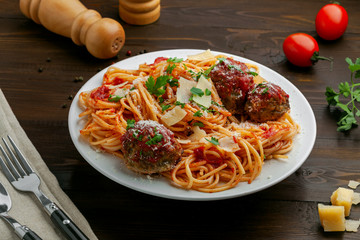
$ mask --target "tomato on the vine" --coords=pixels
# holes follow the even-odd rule
[[[315,24],[318,35],[322,38],[326,40],[334,40],[340,38],[344,33],[347,27],[348,23],[348,15],[346,11],[342,6],[338,4],[332,3],[333,4],[328,4],[322,7],[319,11],[316,17]]]
[[[311,36],[307,34],[303,33],[295,33],[290,35],[284,40],[283,45],[283,50],[285,55],[290,62],[296,66],[305,67],[311,66],[319,60],[325,60],[332,61],[332,59],[325,57],[319,55],[319,47],[317,41]]]

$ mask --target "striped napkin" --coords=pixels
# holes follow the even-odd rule
[[[3,93],[0,88],[0,137],[11,136],[20,148],[32,167],[38,174],[41,179],[41,190],[64,211],[87,236],[91,239],[97,239],[86,219],[60,187],[56,178],[50,171],[20,125],[10,107]],[[1,171],[0,174],[0,181],[7,190],[12,200],[12,207],[8,214],[22,224],[27,226],[39,235],[43,240],[52,239],[50,240],[65,239],[61,232],[54,225],[36,198],[34,194],[28,193],[20,192],[13,188]],[[0,218],[0,240],[9,240],[18,239],[12,228]]]

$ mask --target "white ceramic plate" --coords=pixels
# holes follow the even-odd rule
[[[82,111],[78,104],[79,96],[80,92],[90,90],[101,85],[105,69],[98,73],[85,83],[74,98],[70,109],[68,118],[70,135],[77,149],[87,162],[104,175],[118,183],[130,188],[144,193],[166,198],[185,200],[194,200],[198,201],[211,200],[219,200],[247,195],[270,187],[286,178],[297,170],[305,161],[309,155],[313,147],[316,136],[316,123],[314,114],[308,102],[301,92],[290,82],[285,78],[272,70],[260,64],[247,59],[230,54],[212,51],[213,54],[223,54],[231,56],[235,59],[243,62],[256,64],[260,69],[260,75],[269,81],[279,85],[290,95],[291,115],[294,119],[301,127],[301,132],[294,138],[294,148],[288,155],[289,157],[287,161],[272,160],[267,160],[260,175],[250,184],[246,183],[240,183],[235,188],[216,193],[204,193],[191,190],[186,190],[178,188],[172,185],[168,179],[161,177],[151,177],[137,174],[127,169],[122,160],[110,154],[95,151],[81,136],[79,132],[83,127],[86,120],[78,117]],[[126,59],[114,64],[117,67],[128,69],[138,69],[138,65],[144,63],[153,63],[157,57],[176,57],[186,59],[188,55],[191,55],[203,52],[205,50],[183,49],[177,50],[168,50],[148,53],[136,56]]]

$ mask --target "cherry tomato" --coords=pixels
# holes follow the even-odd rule
[[[297,66],[304,67],[312,66],[314,64],[319,60],[326,60],[333,61],[329,58],[319,56],[319,47],[317,41],[311,36],[307,34],[303,33],[295,33],[290,35],[284,40],[283,45],[283,50],[285,55],[289,61],[293,64]]]
[[[346,11],[343,7],[338,4],[328,4],[321,8],[316,17],[315,24],[318,35],[322,38],[326,40],[333,40],[337,39],[343,35],[347,27],[348,23],[348,15]]]

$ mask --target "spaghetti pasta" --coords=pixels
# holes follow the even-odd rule
[[[185,60],[177,58],[158,58],[151,64],[140,64],[138,69],[134,70],[121,69],[113,66],[108,68],[104,75],[102,85],[90,91],[80,93],[79,103],[85,110],[79,115],[88,119],[84,127],[80,132],[82,136],[86,137],[91,145],[124,159],[124,154],[121,150],[121,138],[127,130],[129,121],[151,120],[161,123],[174,133],[175,138],[180,144],[183,150],[180,160],[171,171],[160,172],[175,185],[185,189],[191,189],[203,192],[220,192],[234,187],[240,182],[246,182],[251,183],[261,172],[265,159],[280,158],[287,158],[286,154],[292,149],[294,136],[299,132],[300,127],[291,117],[288,111],[279,120],[260,123],[253,123],[247,120],[246,116],[234,116],[224,107],[215,87],[207,75],[219,59],[227,56],[215,56],[207,52],[201,55],[190,56]],[[209,84],[210,88],[203,89],[202,94],[197,95],[194,89],[200,89],[201,81],[205,84]],[[249,70],[259,71],[256,65],[248,65]],[[253,81],[260,82],[264,80],[259,76],[255,76]]]

